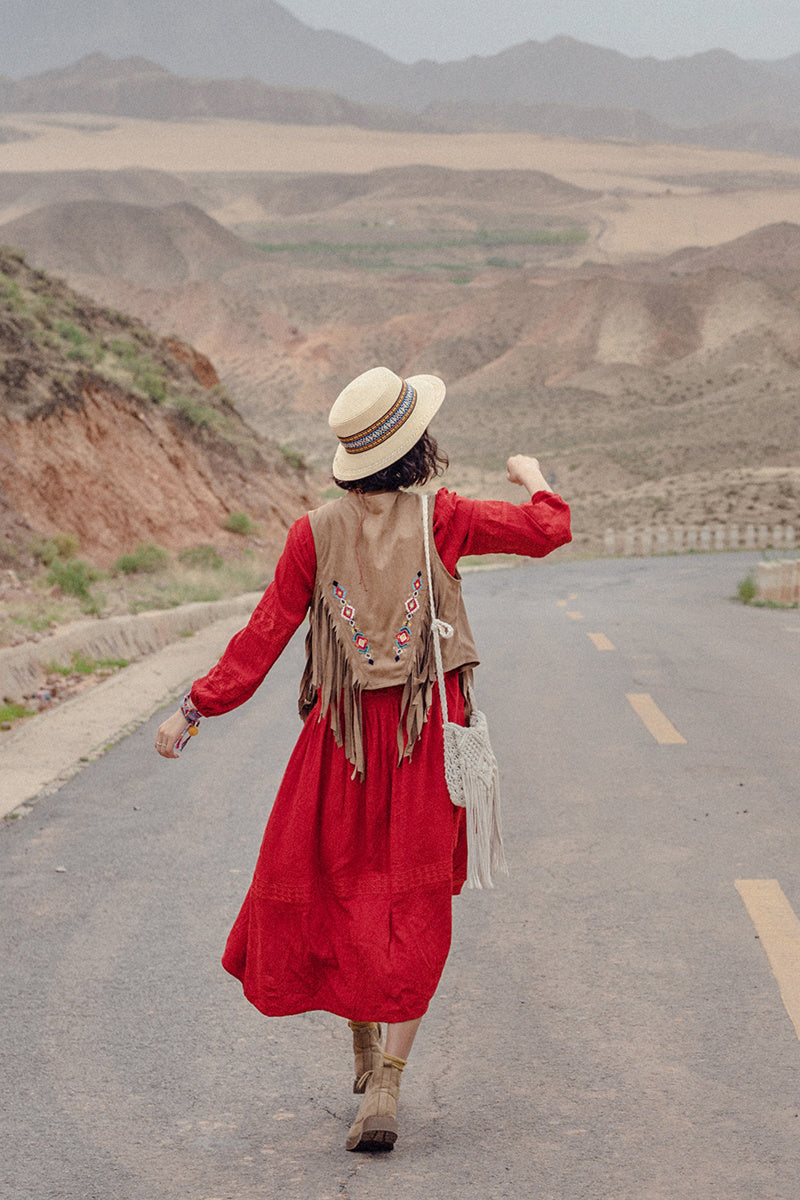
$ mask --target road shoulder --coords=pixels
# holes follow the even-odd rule
[[[173,643],[59,706],[31,718],[0,742],[0,776],[3,782],[0,797],[0,816],[24,815],[30,802],[54,791],[86,765],[176,697],[181,696],[189,683],[211,667],[231,637],[244,623],[242,616],[237,614],[203,628],[193,636]]]

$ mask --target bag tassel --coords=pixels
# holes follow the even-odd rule
[[[453,628],[436,616],[431,576],[427,503],[427,496],[422,496],[426,556],[435,657],[443,720],[445,774],[451,802],[465,808],[468,858],[466,887],[480,889],[493,889],[492,873],[509,874],[504,853],[501,830],[498,768],[490,743],[486,718],[475,706],[471,688],[468,696],[471,713],[468,727],[449,721],[440,640],[452,636]]]
[[[493,888],[492,875],[499,873],[508,874],[498,822],[497,806],[495,800],[499,779],[495,770],[493,782],[494,795],[487,797],[485,789],[480,782],[468,775],[464,785],[468,852],[468,866],[467,887],[476,889]]]
[[[492,874],[509,874],[502,839],[499,788],[499,774],[496,761],[488,740],[485,714],[474,708],[471,726],[463,727],[449,721],[444,725],[445,748],[445,771],[452,802],[465,808],[468,855],[467,887],[482,889],[493,887]]]

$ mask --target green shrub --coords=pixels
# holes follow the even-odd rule
[[[95,660],[88,658],[80,652],[75,652],[72,657],[72,668],[74,672],[78,674],[89,675],[94,673],[96,669],[96,665]]]
[[[487,267],[514,269],[519,269],[524,265],[518,260],[511,259],[501,256],[493,256],[486,259],[486,263]]]
[[[63,340],[71,344],[73,347],[80,348],[84,347],[88,339],[86,333],[73,322],[69,321],[61,320],[57,322],[56,328],[59,335]]]
[[[116,561],[112,569],[114,573],[127,575],[140,574],[154,574],[163,569],[169,564],[169,554],[164,548],[152,543],[142,543],[132,552],[121,556]]]
[[[739,582],[737,589],[738,599],[744,604],[750,604],[755,600],[758,592],[757,583],[752,571]]]
[[[202,569],[220,570],[224,564],[224,560],[213,545],[201,545],[183,550],[178,556],[181,563],[188,567]]]
[[[171,400],[170,405],[181,418],[194,428],[203,429],[218,429],[222,421],[221,416],[213,406],[205,404],[186,396],[177,396]]]
[[[66,561],[74,559],[80,548],[80,541],[74,533],[59,532],[48,538],[34,540],[32,548],[35,555],[45,566],[49,566],[57,558]]]
[[[51,585],[59,587],[62,593],[73,596],[86,603],[92,603],[90,587],[102,577],[100,573],[84,560],[73,558],[66,560],[56,557],[50,563],[48,573],[48,581]]]
[[[115,337],[108,342],[107,349],[122,365],[126,372],[130,373],[134,387],[146,397],[156,403],[161,403],[166,399],[168,391],[164,371],[160,364],[134,341]]]
[[[0,275],[0,300],[10,312],[19,313],[23,312],[26,307],[25,300],[20,285],[14,280],[4,275]]]
[[[263,590],[266,585],[265,575],[269,574],[264,568],[256,563],[241,562],[237,563],[227,563],[219,570],[207,575],[190,578],[176,579],[167,590],[163,598],[163,606],[170,607],[200,601],[213,601],[221,599],[225,596]]]
[[[94,341],[89,341],[85,345],[79,346],[74,346],[68,350],[66,356],[68,360],[80,362],[95,366],[101,362],[104,356],[104,352],[100,344]]]
[[[252,534],[256,527],[247,514],[243,512],[232,512],[228,517],[223,527],[229,531],[244,536]]]
[[[0,723],[7,723],[28,716],[33,715],[33,711],[21,705],[13,703],[7,703],[5,704],[0,704]]]
[[[161,403],[166,399],[167,393],[166,381],[162,373],[152,361],[149,365],[138,365],[133,373],[134,379],[134,386],[149,399],[156,403]]]
[[[59,674],[65,676],[72,674],[90,675],[95,673],[99,670],[105,668],[121,669],[129,665],[129,661],[125,659],[105,659],[97,660],[87,656],[80,652],[73,652],[69,666],[52,662],[47,665],[48,674]]]
[[[87,615],[100,617],[107,603],[107,596],[103,593],[92,593],[87,599],[81,601],[81,611]]]
[[[33,314],[36,319],[41,322],[49,325],[55,301],[53,296],[44,295],[37,297],[33,305]]]
[[[114,338],[109,342],[109,351],[125,363],[132,363],[140,356],[140,349],[135,343],[126,339]]]
[[[308,467],[306,461],[302,454],[290,446],[282,445],[278,448],[289,466],[298,470],[304,470]]]

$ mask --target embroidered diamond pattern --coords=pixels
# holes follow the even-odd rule
[[[411,641],[411,632],[409,627],[412,619],[421,606],[417,597],[422,585],[422,572],[419,571],[413,581],[412,586],[412,593],[405,603],[405,608],[407,615],[407,622],[398,631],[395,636],[395,662],[399,661],[401,654]]]
[[[342,617],[353,629],[353,642],[358,652],[364,655],[370,665],[374,665],[368,638],[355,625],[356,612],[355,607],[346,600],[347,590],[336,581],[332,581],[333,593],[341,605]]]

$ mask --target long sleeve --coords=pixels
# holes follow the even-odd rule
[[[315,548],[308,516],[295,522],[290,529],[284,550],[276,567],[274,577],[245,627],[232,638],[219,661],[207,675],[195,681],[191,689],[192,702],[203,716],[212,716],[226,712],[242,704],[253,695],[304,619],[312,597],[316,568]]]
[[[193,704],[203,716],[217,715],[238,707],[253,695],[306,616],[312,597],[316,571],[316,553],[310,522],[306,515],[292,525],[274,577],[245,628],[234,635],[217,664],[190,688]],[[536,493],[529,502],[519,505],[498,501],[474,501],[442,489],[437,493],[434,514],[434,538],[445,567],[454,574],[459,557],[503,552],[540,558],[570,540],[569,508],[559,496],[546,492]]]
[[[506,553],[541,558],[571,540],[569,507],[559,495],[545,491],[535,493],[528,502],[518,505],[509,502],[471,500],[441,488],[436,495],[433,527],[435,543],[446,568],[453,574],[459,558],[468,555]]]

